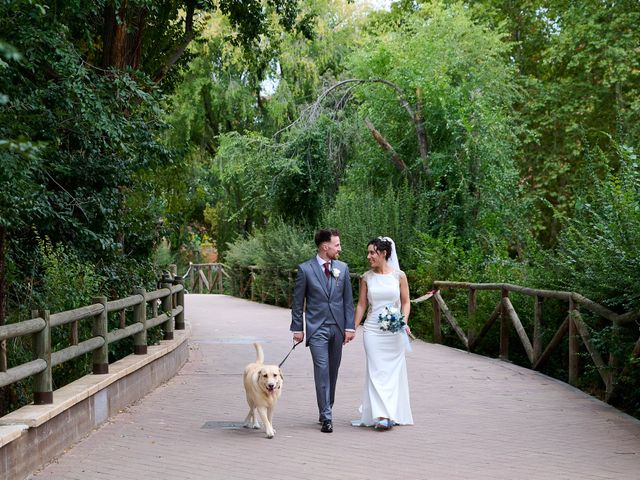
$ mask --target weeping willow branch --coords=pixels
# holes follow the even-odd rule
[[[390,158],[395,167],[402,173],[407,174],[408,172],[407,166],[397,153],[393,147],[378,130],[377,130],[368,117],[364,117],[364,122],[376,141],[383,149],[390,154]],[[407,176],[412,185],[415,185],[415,181],[412,176]]]
[[[345,107],[347,102],[352,98],[351,91],[356,86],[371,83],[381,84],[393,89],[397,94],[398,100],[414,123],[420,155],[424,171],[428,175],[430,171],[428,159],[429,151],[429,144],[422,114],[422,103],[420,90],[416,91],[417,103],[415,109],[405,97],[401,88],[394,83],[384,79],[345,79],[331,86],[319,95],[315,102],[305,109],[298,119],[274,134],[274,138],[284,131],[299,123],[313,124],[317,119],[322,111],[322,106],[325,100],[330,94],[346,85],[350,85],[349,89],[338,101],[334,107],[339,110]],[[383,149],[391,154],[391,158],[395,165],[402,171],[406,171],[406,166],[392,147],[368,119],[364,119],[365,123]]]

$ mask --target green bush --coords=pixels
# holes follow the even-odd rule
[[[366,254],[367,245],[370,240],[378,236],[387,236],[392,238],[396,244],[400,265],[403,270],[410,270],[416,266],[415,246],[417,239],[417,232],[424,223],[425,212],[416,196],[406,184],[394,188],[390,183],[381,193],[366,189],[362,191],[342,187],[333,207],[324,213],[323,224],[331,228],[337,228],[340,233],[342,248],[341,259],[348,263],[352,273],[362,273],[369,269]]]
[[[637,252],[640,241],[640,170],[635,153],[631,148],[621,147],[620,151],[622,166],[618,174],[611,174],[601,181],[596,180],[592,189],[585,191],[578,197],[572,218],[563,218],[563,232],[560,236],[557,247],[547,255],[540,277],[561,288],[577,291],[591,299],[619,312],[640,309],[640,257]]]
[[[154,250],[153,255],[153,264],[156,270],[166,269],[170,265],[176,263],[176,257],[178,256],[171,251],[171,245],[168,239],[163,238],[158,244]]]
[[[288,305],[294,278],[293,271],[299,263],[313,256],[315,249],[313,243],[313,233],[277,220],[268,225],[264,230],[259,231],[245,239],[241,238],[228,245],[224,261],[231,273],[232,285],[232,294],[247,298],[252,294],[248,287],[252,285],[254,296],[258,296],[261,301],[278,305]],[[249,270],[249,266],[256,267],[253,271]]]
[[[53,245],[47,237],[38,240],[38,253],[40,258],[42,271],[41,284],[37,292],[35,300],[39,308],[45,308],[54,313],[78,308],[92,303],[93,298],[98,295],[105,280],[97,271],[96,266],[89,262],[81,261],[76,255],[61,244]]]

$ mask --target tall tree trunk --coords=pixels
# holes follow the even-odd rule
[[[102,67],[107,68],[111,67],[120,68],[124,67],[125,63],[126,34],[127,26],[126,20],[127,0],[124,0],[117,12],[113,3],[109,1],[105,6],[103,16],[103,44]]]
[[[196,4],[196,0],[191,0],[186,3],[185,28],[185,36],[183,42],[178,47],[169,57],[163,66],[160,67],[154,74],[153,79],[156,83],[160,83],[163,79],[171,66],[173,66],[180,58],[184,53],[190,42],[195,38],[196,34],[193,29],[193,21]]]
[[[127,4],[127,0],[124,0],[122,3],[117,15],[118,17],[114,23],[114,27],[110,60],[110,66],[120,69],[125,66],[126,51],[125,53],[126,46],[127,28],[127,18],[126,14]]]
[[[219,133],[218,122],[212,106],[210,88],[210,84],[205,84],[200,91],[203,102],[205,117],[205,129],[204,133],[205,137],[205,146],[210,153],[215,154],[216,150],[215,139]]]
[[[109,2],[104,6],[103,17],[103,47],[101,65],[104,70],[110,66],[111,52],[113,42],[114,26],[116,22],[115,13],[115,6]]]
[[[140,65],[142,46],[142,38],[146,23],[146,17],[148,12],[147,8],[143,7],[138,9],[133,26],[133,32],[127,36],[126,49],[126,65],[134,69],[138,69]]]

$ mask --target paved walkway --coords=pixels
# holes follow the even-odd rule
[[[415,425],[380,432],[348,425],[356,417],[363,374],[363,350],[360,338],[346,347],[336,399],[333,435],[319,432],[309,349],[298,347],[285,363],[285,386],[274,419],[277,435],[269,441],[262,432],[239,428],[247,410],[240,376],[245,364],[254,359],[253,340],[263,341],[267,363],[279,363],[290,348],[289,311],[221,295],[186,295],[186,312],[192,328],[190,360],[176,377],[112,419],[30,479],[180,480],[185,479],[341,479],[447,480],[464,479],[640,479],[640,422],[631,418],[565,384],[524,368],[437,345],[415,341],[408,362]]]

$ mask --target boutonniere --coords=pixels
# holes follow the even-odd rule
[[[340,275],[341,271],[337,268],[332,268],[331,271],[331,273],[335,279],[338,279]]]

